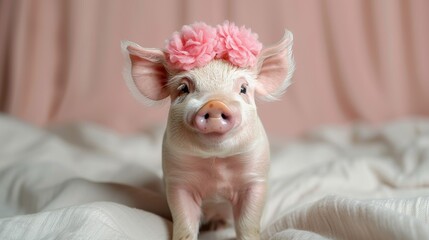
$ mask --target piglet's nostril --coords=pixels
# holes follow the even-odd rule
[[[206,113],[204,116],[205,119],[208,119],[210,117],[209,113]]]
[[[222,113],[221,115],[222,119],[228,119],[228,117],[224,114]]]

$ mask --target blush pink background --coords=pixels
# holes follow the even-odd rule
[[[145,107],[132,98],[121,76],[123,61],[119,46],[121,40],[132,40],[146,47],[163,47],[165,39],[184,24],[202,21],[215,25],[227,19],[240,25],[245,24],[258,34],[265,46],[278,41],[287,27],[295,36],[294,51],[297,69],[291,86],[281,101],[259,104],[259,111],[269,133],[274,136],[295,136],[306,131],[323,125],[343,124],[360,121],[378,124],[399,118],[429,115],[429,0],[402,1],[381,0],[315,1],[259,1],[237,0],[200,1],[196,0],[158,1],[58,0],[27,1],[23,0],[5,0],[0,2],[0,110],[41,126],[79,121],[88,121],[103,125],[123,133],[130,133],[165,122],[168,106],[152,108]]]

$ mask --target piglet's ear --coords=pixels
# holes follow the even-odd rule
[[[291,79],[295,68],[292,52],[293,38],[293,34],[286,30],[285,34],[281,40],[276,44],[270,47],[264,48],[259,56],[256,70],[258,74],[257,79],[258,81],[256,91],[260,96],[262,98],[266,100],[277,100],[291,83]]]
[[[164,64],[165,62],[165,55],[163,51],[153,48],[144,48],[134,43],[127,41],[121,41],[121,47],[127,61],[125,70],[124,71],[124,77],[129,88],[135,97],[144,102],[149,103],[167,98],[170,95],[166,86],[168,75]]]

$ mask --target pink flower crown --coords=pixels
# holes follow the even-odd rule
[[[226,21],[221,25],[219,25],[215,28],[201,22],[183,26],[181,32],[175,32],[172,37],[168,40],[166,45],[167,61],[170,67],[179,70],[189,70],[197,67],[201,67],[205,65],[213,59],[223,59],[238,67],[246,68],[255,66],[257,61],[257,57],[262,48],[262,44],[257,40],[258,36],[243,26],[239,28],[233,23]]]

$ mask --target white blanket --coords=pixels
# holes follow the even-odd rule
[[[129,137],[121,137],[98,127],[85,124],[41,130],[30,126],[4,115],[0,115],[0,239],[169,239],[171,235],[171,222],[161,217],[168,215],[162,195],[161,148],[162,128]],[[320,130],[298,141],[290,142],[272,141],[272,161],[267,202],[262,221],[262,239],[429,239],[429,120],[409,120],[389,124],[377,129],[359,125],[343,128],[328,128]],[[221,231],[201,233],[200,239],[230,239],[234,237],[233,228]]]

